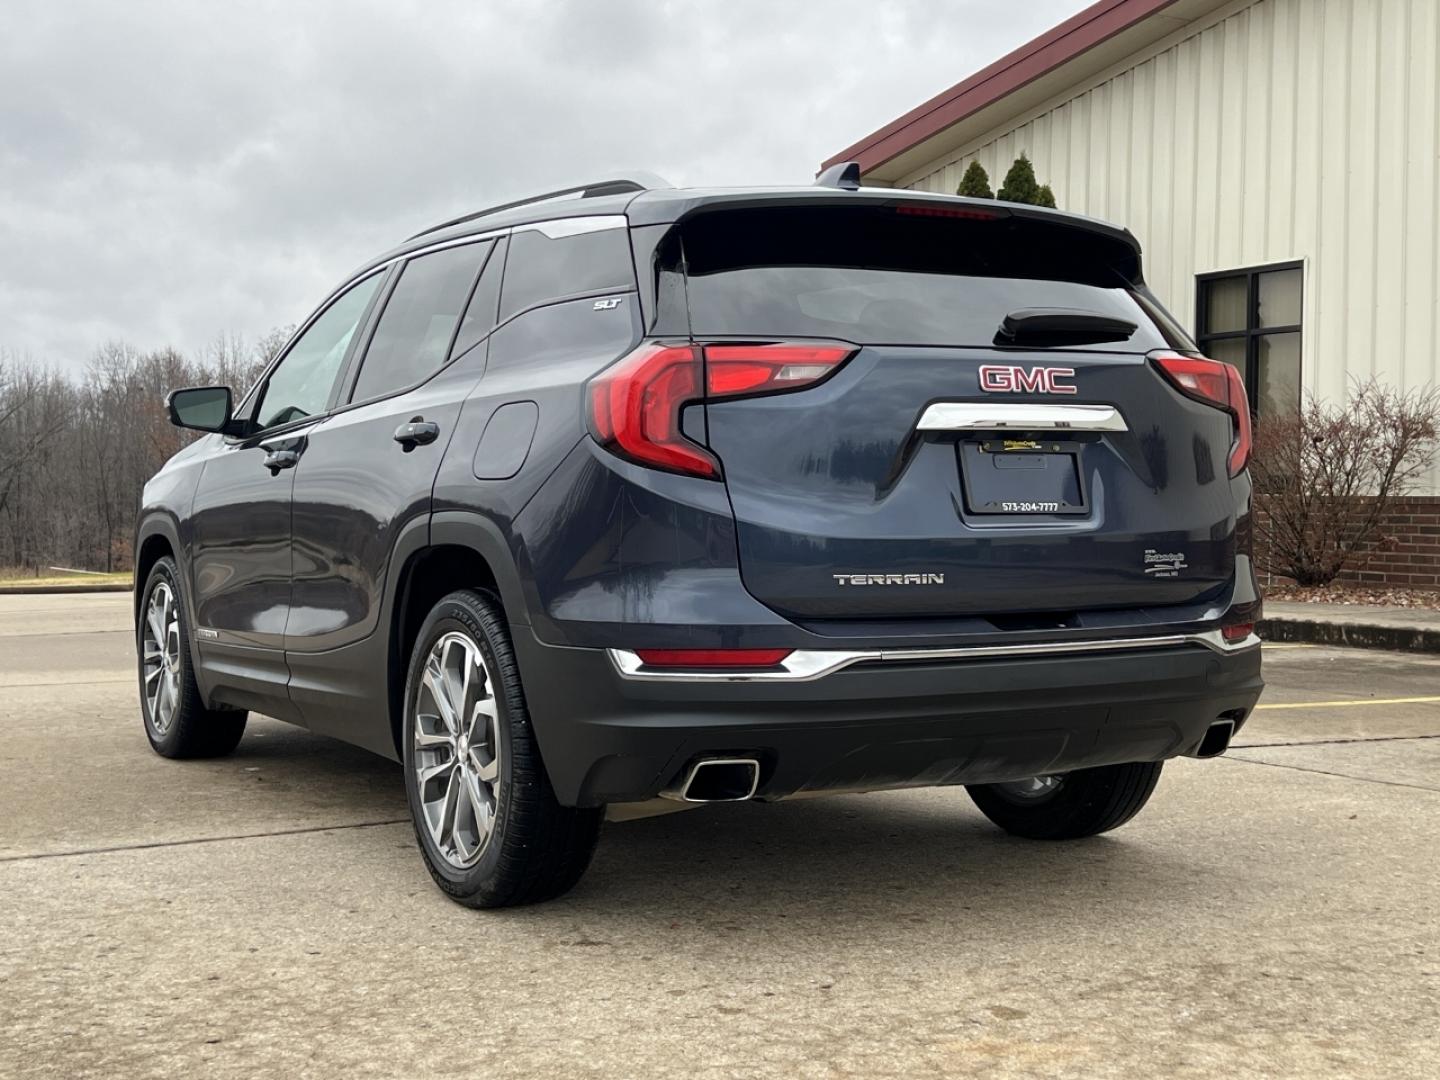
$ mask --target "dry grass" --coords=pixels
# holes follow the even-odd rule
[[[0,592],[33,587],[77,587],[103,585],[123,585],[130,588],[132,581],[131,572],[105,574],[64,574],[44,573],[38,577],[33,570],[28,571],[5,568],[0,570]]]

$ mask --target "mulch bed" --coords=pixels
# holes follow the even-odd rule
[[[1288,602],[1386,606],[1440,610],[1440,590],[1358,584],[1343,582],[1336,582],[1326,586],[1304,587],[1291,584],[1276,584],[1262,587],[1263,596],[1268,600]]]

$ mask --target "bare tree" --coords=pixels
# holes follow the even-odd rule
[[[97,350],[80,379],[66,378],[29,360],[0,352],[0,564],[29,568],[59,563],[95,569],[124,569],[130,565],[134,516],[145,481],[195,435],[171,426],[163,402],[168,391],[184,385],[226,384],[242,395],[291,335],[286,327],[266,333],[253,348],[234,335],[220,336],[195,359],[166,348],[145,353],[125,343],[110,343]]]
[[[1401,393],[1372,380],[1354,383],[1346,403],[1331,405],[1308,395],[1297,414],[1268,416],[1257,426],[1252,474],[1263,497],[1263,512],[1255,516],[1261,566],[1305,585],[1327,585],[1343,571],[1356,566],[1383,540],[1381,526],[1395,500],[1413,489],[1434,465],[1440,444],[1440,391],[1432,388]]]

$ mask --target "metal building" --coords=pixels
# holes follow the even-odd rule
[[[1420,386],[1440,379],[1440,32],[1440,0],[1103,0],[827,160],[859,161],[865,183],[954,193],[967,164],[979,159],[996,187],[1016,155],[1025,152],[1061,207],[1125,224],[1145,246],[1147,280],[1211,355],[1243,365],[1257,413],[1295,405],[1303,389],[1328,398],[1343,397],[1350,378],[1375,375],[1398,387]]]

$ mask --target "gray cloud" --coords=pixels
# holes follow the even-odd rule
[[[619,0],[237,3],[8,0],[0,17],[0,347],[74,369],[107,339],[195,351],[223,331],[255,337],[273,325],[297,321],[349,268],[420,228],[492,202],[629,168],[646,168],[679,183],[797,182],[808,178],[822,159],[1084,6],[1083,0],[916,0],[912,2],[735,0],[707,3]]]

